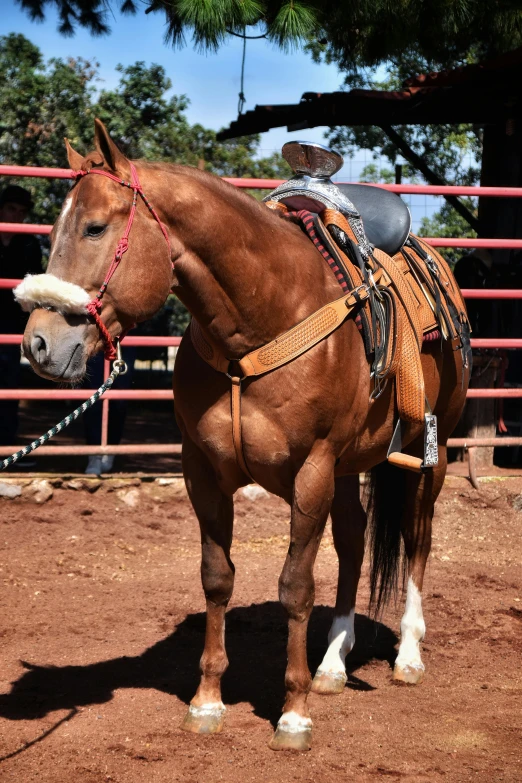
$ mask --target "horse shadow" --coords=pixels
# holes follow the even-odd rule
[[[13,684],[10,693],[0,695],[0,717],[11,720],[37,720],[55,711],[108,702],[118,688],[152,688],[173,695],[188,704],[195,692],[199,681],[198,661],[204,645],[205,614],[190,614],[177,627],[174,632],[135,657],[124,656],[83,666],[44,666],[22,662],[26,671]],[[276,724],[284,701],[284,673],[286,662],[287,623],[282,607],[276,601],[231,609],[227,614],[226,643],[230,666],[223,678],[223,701],[227,704],[250,702],[256,715]],[[353,673],[372,660],[387,661],[392,667],[396,654],[397,637],[387,626],[356,614],[355,624],[356,644],[347,659],[348,688],[371,691],[373,687]],[[311,615],[308,637],[308,652],[311,671],[315,671],[326,649],[327,637],[332,617],[332,609],[318,605]]]

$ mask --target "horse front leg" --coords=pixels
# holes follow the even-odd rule
[[[290,544],[279,582],[279,594],[280,600],[288,615],[288,639],[287,652],[288,662],[285,676],[286,696],[283,712],[269,746],[275,750],[308,750],[311,746],[312,723],[307,706],[307,698],[311,685],[311,677],[307,661],[307,646],[306,642],[308,622],[314,603],[315,591],[313,569],[318,549],[334,493],[334,461],[331,455],[318,457],[311,454],[295,478],[292,504]]]
[[[189,496],[200,524],[202,546],[201,577],[206,600],[206,630],[204,650],[200,662],[201,679],[200,684],[183,721],[181,728],[194,733],[213,734],[221,731],[224,723],[225,709],[221,697],[221,679],[228,666],[228,660],[225,648],[225,610],[232,594],[234,579],[234,566],[230,558],[233,526],[233,498],[223,493],[218,484],[213,468],[203,453],[184,436],[183,445],[183,470]]]
[[[354,624],[356,596],[364,553],[364,540],[366,525],[366,513],[360,501],[359,475],[338,477],[335,481],[335,492],[331,510],[333,540],[338,558],[339,568],[337,594],[333,620],[328,637],[328,649],[315,675],[312,686],[313,692],[325,695],[341,693],[344,689],[347,679],[345,664],[346,655],[351,651],[355,642]]]

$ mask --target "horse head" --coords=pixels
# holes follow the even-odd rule
[[[88,359],[104,347],[108,352],[113,339],[123,334],[135,324],[149,318],[163,305],[172,284],[172,271],[170,241],[165,228],[142,192],[136,169],[112,141],[103,123],[95,120],[95,151],[83,157],[66,141],[67,154],[76,182],[64,202],[51,234],[51,253],[46,274],[27,277],[14,293],[23,309],[31,312],[23,338],[23,352],[39,375],[56,381],[77,382],[84,376]],[[148,176],[148,192],[155,192],[155,172]],[[95,173],[104,176],[86,176]]]

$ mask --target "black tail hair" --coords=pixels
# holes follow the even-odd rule
[[[406,483],[404,470],[384,461],[371,469],[367,509],[369,525],[370,559],[370,611],[377,617],[391,597],[397,595],[398,578],[403,560],[403,551],[401,535],[401,523],[405,507],[406,493]]]

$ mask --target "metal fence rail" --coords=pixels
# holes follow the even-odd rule
[[[180,444],[130,444],[115,446],[107,444],[109,400],[173,400],[172,391],[161,389],[133,390],[112,390],[107,392],[102,403],[102,443],[98,446],[71,445],[67,446],[46,446],[39,449],[40,454],[51,455],[130,454],[134,453],[151,454],[180,454]],[[380,187],[399,194],[453,195],[522,198],[522,188],[408,185],[368,185],[368,187]],[[80,389],[0,389],[0,399],[50,400],[82,400],[91,394],[92,390]],[[522,239],[448,238],[423,238],[434,247],[489,248],[522,249]],[[73,179],[75,174],[69,169],[0,165],[0,176],[35,177]],[[471,464],[471,452],[475,447],[490,446],[522,446],[522,437],[506,437],[502,438],[450,438],[448,446],[470,449],[470,468]],[[465,299],[497,299],[501,300],[522,299],[522,290],[498,289],[463,289]],[[513,350],[522,348],[522,338],[475,338],[471,340],[472,348]],[[130,336],[125,339],[125,346],[156,347],[179,346],[181,337],[146,337]],[[481,389],[468,389],[467,398],[522,398],[522,389],[509,388]],[[0,223],[0,232],[40,234],[50,234],[52,225]],[[273,189],[284,180],[239,178],[224,178],[237,187],[252,189]],[[20,344],[22,335],[0,335],[0,344]],[[0,279],[0,289],[14,288],[21,280]],[[5,456],[15,451],[17,447],[1,446],[0,456]]]

